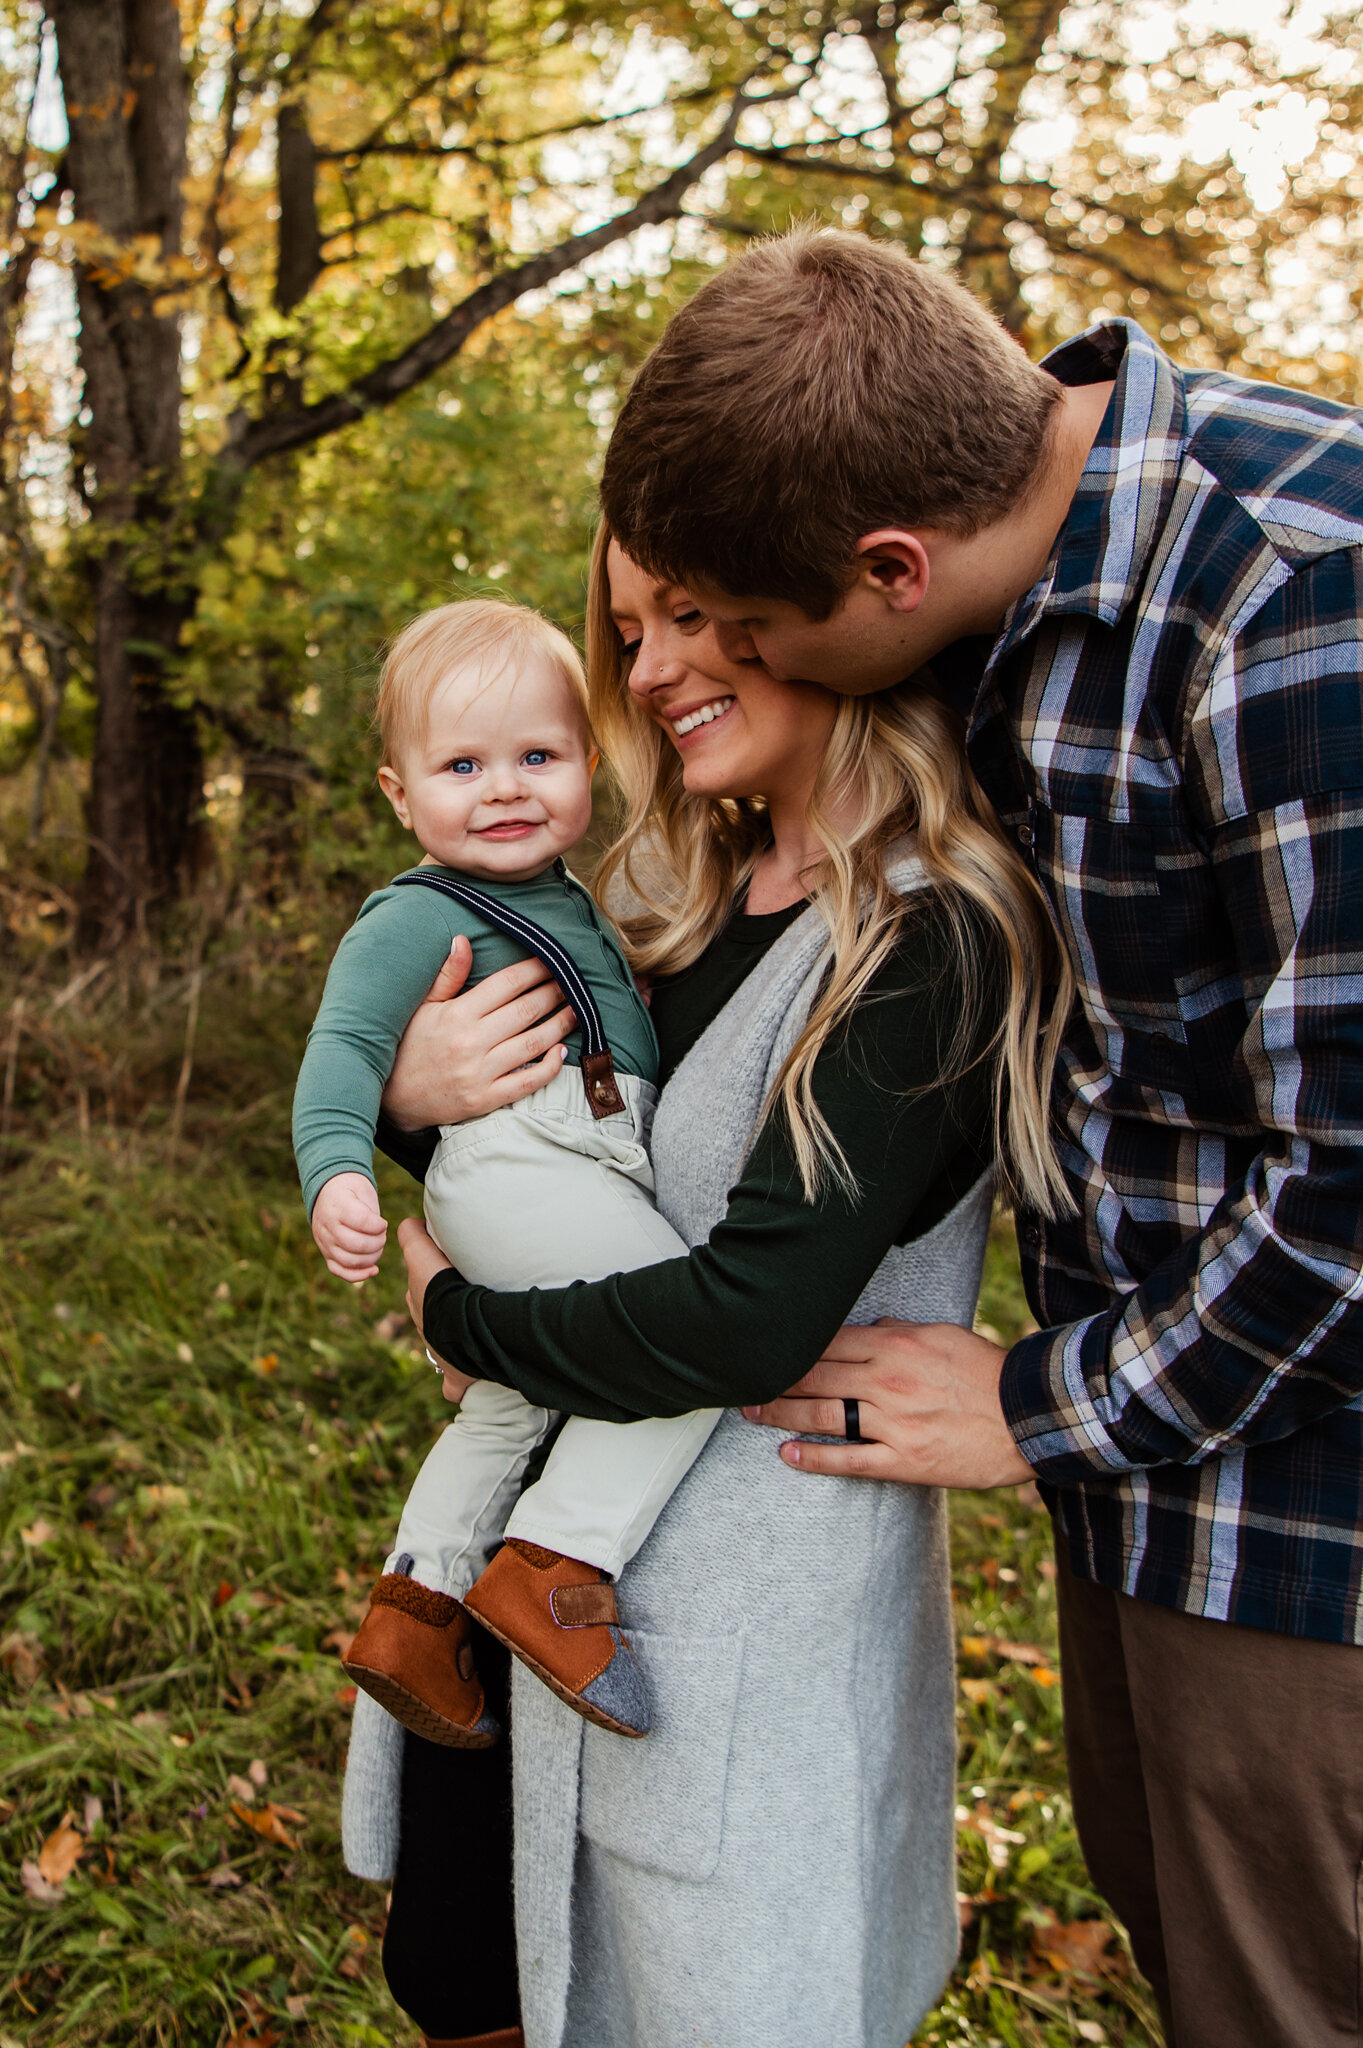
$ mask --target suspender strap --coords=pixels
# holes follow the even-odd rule
[[[553,935],[507,905],[467,883],[430,872],[415,871],[396,878],[398,885],[412,884],[429,887],[454,900],[544,962],[565,993],[577,1017],[584,1044],[581,1065],[589,1108],[596,1121],[625,1109],[599,1008],[578,964]]]

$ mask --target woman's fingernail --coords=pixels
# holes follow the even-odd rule
[[[566,1062],[568,1056],[567,1047],[561,1044],[558,1048],[561,1062]]]
[[[743,1407],[741,1411],[745,1419],[751,1422],[756,1422],[760,1420],[761,1411],[759,1407],[751,1406],[753,1407]]]
[[[787,1442],[781,1446],[780,1454],[783,1460],[789,1464],[798,1466],[801,1459],[800,1446],[792,1442]]]

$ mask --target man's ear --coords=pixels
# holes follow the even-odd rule
[[[920,536],[904,529],[881,529],[863,536],[856,544],[854,564],[854,587],[860,587],[879,597],[892,610],[907,613],[917,610],[926,596],[930,579],[930,564],[927,550]]]
[[[399,776],[391,767],[384,765],[379,768],[377,778],[381,788],[391,804],[400,822],[406,830],[412,829],[411,820],[404,787]]]

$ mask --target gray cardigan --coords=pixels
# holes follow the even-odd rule
[[[518,1666],[513,1691],[517,1912],[523,2015],[528,2048],[901,2048],[937,1996],[955,1956],[953,1668],[944,1500],[931,1490],[804,1476],[779,1461],[776,1436],[729,1411],[619,1584],[620,1609],[654,1695],[655,1730],[635,1745],[587,1725]],[[825,925],[811,909],[776,942],[677,1069],[659,1103],[652,1144],[660,1208],[690,1244],[702,1243],[723,1213],[769,1085],[808,1013],[827,961]],[[986,1178],[929,1234],[887,1256],[849,1318],[864,1323],[885,1315],[969,1324],[977,1293],[991,1200]],[[362,1874],[387,1875],[395,1846],[398,1751],[360,1699],[347,1786],[347,1861]],[[924,884],[918,862],[905,856],[891,872],[902,891]]]

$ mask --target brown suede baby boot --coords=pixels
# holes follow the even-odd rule
[[[518,2026],[472,2037],[468,2036],[439,2040],[422,2034],[423,2048],[524,2048],[524,2035],[522,2029]]]
[[[474,1659],[469,1617],[459,1600],[423,1586],[403,1571],[381,1575],[373,1590],[367,1614],[342,1661],[344,1672],[403,1726],[432,1742],[449,1747],[486,1748],[498,1741],[501,1727],[487,1710]]]
[[[599,1569],[535,1544],[509,1538],[465,1597],[469,1612],[574,1710],[599,1726],[632,1738],[647,1734],[652,1720],[645,1681],[619,1625],[613,1585]]]

